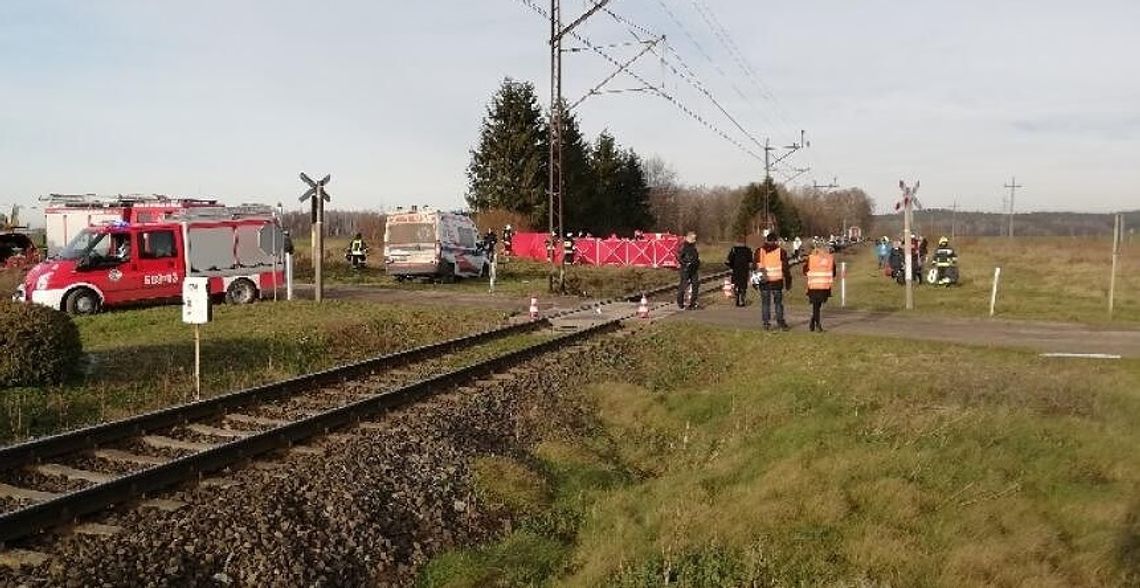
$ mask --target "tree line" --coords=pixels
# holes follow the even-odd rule
[[[650,190],[650,207],[659,229],[679,233],[693,229],[704,240],[725,242],[743,237],[755,242],[764,229],[770,227],[785,238],[821,236],[842,233],[845,227],[858,226],[866,229],[872,225],[873,203],[869,195],[858,187],[828,192],[812,188],[789,188],[768,178],[762,181],[738,187],[719,186],[715,187],[681,185],[677,180],[677,174],[660,158],[651,158],[645,164]]]
[[[506,78],[492,97],[467,169],[468,183],[466,202],[476,214],[497,210],[523,215],[534,230],[548,225],[549,131],[547,114],[541,107],[533,84]],[[569,231],[586,231],[597,235],[630,234],[634,229],[650,229],[655,222],[649,204],[649,190],[641,157],[632,149],[624,147],[606,130],[590,143],[582,134],[576,116],[566,113],[562,125],[563,227]]]
[[[1113,231],[1114,214],[1063,212],[1031,212],[1014,214],[1014,236],[1069,236],[1073,237],[1111,235]],[[1009,216],[1003,213],[969,212],[938,208],[914,211],[915,231],[928,235],[999,236],[1008,234]],[[901,233],[902,227],[901,213],[875,216],[875,234],[892,235]],[[1127,236],[1129,228],[1140,227],[1140,210],[1123,213]]]

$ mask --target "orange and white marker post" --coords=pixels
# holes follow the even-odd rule
[[[532,320],[539,318],[539,313],[538,300],[536,296],[532,296],[530,300],[529,313]]]
[[[643,297],[642,295],[637,311],[638,318],[645,319],[649,318],[649,310],[647,297],[643,293]]]

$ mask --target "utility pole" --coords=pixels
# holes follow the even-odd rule
[[[1118,213],[1114,218],[1113,246],[1112,247],[1111,264],[1110,283],[1108,297],[1108,309],[1109,319],[1111,320],[1114,310],[1114,304],[1116,277],[1121,243],[1123,239],[1123,234],[1124,228],[1122,215]]]
[[[905,258],[904,262],[905,282],[905,306],[908,311],[914,309],[913,292],[913,250],[911,236],[912,211],[915,200],[915,195],[919,187],[919,181],[915,182],[913,186],[908,187],[903,180],[899,181],[899,186],[903,193],[903,200],[896,205],[896,211],[901,205],[904,216],[904,226],[903,233]]]
[[[591,8],[568,25],[562,27],[561,8],[561,0],[551,0],[550,15],[550,120],[548,132],[549,143],[548,166],[549,170],[548,187],[549,237],[552,241],[551,269],[548,282],[551,291],[555,290],[555,276],[557,275],[558,290],[563,291],[565,284],[565,256],[560,264],[555,261],[565,232],[563,224],[563,144],[562,137],[564,110],[562,91],[562,40],[570,32],[604,7],[611,0],[597,0]]]
[[[770,140],[766,137],[764,146],[765,170],[764,216],[764,227],[768,229],[772,229],[772,225],[769,210],[770,209],[769,202],[771,194],[772,181],[771,176],[774,167],[791,155],[806,145],[805,131],[801,130],[800,142],[785,146],[786,153],[773,159],[770,154],[777,148],[770,145]]]
[[[951,230],[950,232],[952,241],[956,238],[956,216],[958,208],[958,203],[959,202],[955,201],[952,208]]]
[[[1023,187],[1023,186],[1017,184],[1015,177],[1012,177],[1009,184],[1003,186],[1010,189],[1009,204],[1008,234],[1008,238],[1012,240],[1014,235],[1013,226],[1014,204],[1015,193],[1016,189]]]

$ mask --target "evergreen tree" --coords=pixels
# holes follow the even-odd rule
[[[533,84],[506,78],[493,98],[484,118],[477,148],[471,151],[471,161],[467,169],[468,183],[467,204],[474,210],[502,209],[526,215],[536,222],[546,218],[546,202],[548,145],[546,126]]]
[[[761,183],[751,183],[746,187],[739,206],[736,220],[732,228],[736,235],[745,235],[762,232],[763,228],[771,228],[784,238],[790,238],[799,233],[802,228],[796,208],[782,197],[783,187],[776,184],[770,176]],[[769,219],[764,219],[765,203],[766,199]],[[766,227],[766,220],[770,219],[772,227]]]
[[[562,136],[563,150],[562,159],[563,181],[563,223],[565,231],[589,230],[588,215],[585,208],[590,201],[594,183],[594,179],[591,167],[589,147],[581,133],[576,117],[567,113],[563,120]]]
[[[621,223],[616,217],[617,212],[616,201],[621,197],[619,184],[620,176],[623,165],[622,155],[613,136],[604,130],[596,140],[589,153],[592,176],[592,185],[582,209],[583,219],[588,229],[596,235],[604,236],[616,231]]]
[[[624,234],[631,234],[635,229],[646,230],[651,229],[654,223],[649,203],[650,190],[640,158],[631,148],[623,153],[623,164],[619,174],[619,197],[616,202],[617,209],[617,217],[620,221],[619,229]]]

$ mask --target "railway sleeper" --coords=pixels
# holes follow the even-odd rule
[[[33,471],[43,475],[55,477],[60,477],[72,480],[79,480],[89,482],[95,484],[101,484],[113,480],[116,476],[109,474],[80,469],[60,464],[51,463],[38,465],[32,467]]]

